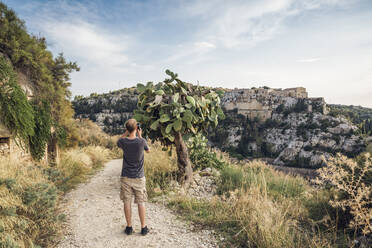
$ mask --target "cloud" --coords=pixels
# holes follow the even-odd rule
[[[41,25],[41,29],[54,44],[68,55],[80,60],[95,64],[102,64],[108,66],[112,66],[116,67],[125,65],[129,63],[129,59],[125,52],[128,48],[127,42],[130,38],[120,35],[114,35],[103,30],[96,26],[80,20],[73,20],[70,22],[61,22],[57,20],[51,20]]]
[[[72,75],[72,93],[88,95],[92,92],[103,92],[133,85],[138,82],[156,81],[164,79],[164,70],[168,68],[178,73],[182,79],[189,81],[213,82],[210,86],[218,85],[226,87],[247,87],[265,85],[272,87],[292,87],[300,85],[307,87],[311,95],[324,97],[332,102],[362,103],[371,106],[371,101],[360,96],[359,92],[370,92],[370,63],[372,38],[368,25],[371,21],[372,13],[366,6],[370,6],[368,0],[210,0],[187,0],[169,1],[159,0],[143,1],[115,0],[111,1],[67,0],[44,1],[40,0],[5,0],[22,18],[31,32],[46,37],[49,47],[53,53],[64,52],[67,59],[77,61],[81,67],[81,71]],[[354,95],[359,97],[350,97],[350,82],[355,90]]]
[[[309,63],[316,62],[320,60],[322,60],[322,58],[303,58],[305,59],[301,59],[296,62],[305,63]]]
[[[216,42],[226,48],[250,47],[254,46],[263,41],[271,39],[285,30],[285,26],[284,22],[287,18],[302,14],[303,12],[331,6],[347,6],[356,1],[348,0],[313,0],[309,1],[293,0],[267,0],[253,1],[233,0],[229,1],[217,0],[212,0],[208,1],[188,1],[185,5],[183,10],[189,18],[201,17],[201,22],[197,37],[206,37]]]
[[[210,42],[200,41],[202,42],[195,42],[194,45],[199,48],[203,48],[201,49],[205,48],[208,49],[212,48],[216,48],[216,45]]]

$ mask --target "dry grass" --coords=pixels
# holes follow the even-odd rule
[[[350,159],[340,154],[335,157],[328,160],[327,162],[327,166],[318,170],[320,176],[313,181],[320,185],[326,186],[330,185],[335,190],[336,194],[334,198],[330,202],[333,207],[339,207],[346,211],[350,211],[353,217],[348,226],[356,231],[361,230],[364,235],[372,233],[372,192],[372,161],[371,154],[367,153],[359,157],[358,161]]]
[[[184,217],[204,226],[208,226],[219,231],[228,239],[224,246],[249,247],[322,247],[343,247],[345,244],[343,240],[335,234],[337,230],[332,226],[328,231],[324,226],[324,222],[329,219],[327,202],[329,198],[320,191],[315,191],[304,179],[287,175],[274,170],[261,161],[255,161],[244,164],[231,164],[223,169],[218,184],[218,191],[221,197],[216,197],[211,201],[200,201],[182,196],[172,199],[170,205],[181,212]]]
[[[116,143],[119,137],[120,136],[111,136],[102,131],[102,130],[97,124],[92,121],[88,119],[77,119],[72,122],[70,128],[69,126],[67,141],[68,139],[68,147],[78,147],[97,146],[104,147],[110,150],[112,154],[111,157],[114,158],[118,158],[122,157],[122,153],[121,149],[117,147]]]
[[[20,159],[16,157],[0,157],[0,247],[36,247],[36,245],[43,247],[53,247],[60,232],[60,226],[64,216],[58,214],[57,207],[58,199],[62,192],[60,191],[67,191],[86,179],[88,175],[92,173],[110,159],[111,151],[105,148],[94,146],[89,146],[84,148],[74,148],[62,152],[61,157],[61,163],[56,167],[50,167],[49,165]]]
[[[177,170],[177,160],[175,155],[173,152],[172,156],[169,156],[167,151],[162,151],[161,145],[157,143],[152,143],[154,144],[149,144],[151,151],[149,154],[145,153],[145,173],[148,193],[150,197],[162,192],[168,189],[172,180],[175,180],[175,174]]]
[[[0,228],[1,232],[0,241],[0,247],[32,247],[36,244],[44,247],[50,245],[57,236],[59,228],[58,215],[56,207],[57,191],[53,183],[52,184],[42,172],[47,166],[41,164],[37,166],[30,162],[13,157],[0,157]]]
[[[72,189],[75,185],[84,181],[85,181],[88,175],[94,172],[95,169],[102,167],[104,163],[111,159],[112,152],[105,148],[98,146],[89,146],[81,148],[73,148],[62,152],[60,164],[56,168],[60,174],[56,183],[58,187],[65,191]]]

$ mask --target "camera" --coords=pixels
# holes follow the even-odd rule
[[[137,129],[141,129],[140,123],[137,123]]]

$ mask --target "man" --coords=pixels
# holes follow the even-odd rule
[[[124,212],[127,224],[125,231],[125,233],[129,235],[133,233],[131,218],[132,211],[131,210],[131,206],[133,195],[135,199],[134,201],[138,206],[138,211],[141,224],[141,234],[146,235],[149,231],[145,223],[145,207],[144,203],[147,201],[146,182],[144,174],[144,150],[150,153],[146,140],[142,138],[142,129],[137,125],[137,121],[134,119],[130,119],[125,123],[126,131],[116,144],[123,150],[123,165],[121,175],[121,186],[120,197],[124,204]]]

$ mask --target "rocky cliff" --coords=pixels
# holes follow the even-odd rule
[[[358,154],[366,148],[359,128],[342,115],[330,115],[326,104],[323,98],[309,98],[305,88],[271,89],[267,87],[248,89],[227,89],[224,96],[221,100],[221,104],[225,111],[226,119],[221,122],[217,128],[209,131],[210,145],[223,149],[240,158],[249,157],[262,157],[271,158],[274,164],[301,167],[309,167],[316,168],[323,164],[322,157],[329,157],[338,152],[351,156]],[[98,123],[107,133],[118,134],[123,132],[123,124],[131,115],[136,106],[138,92],[134,87],[100,95],[94,94],[87,98],[77,97],[73,103],[78,118],[89,118]]]

